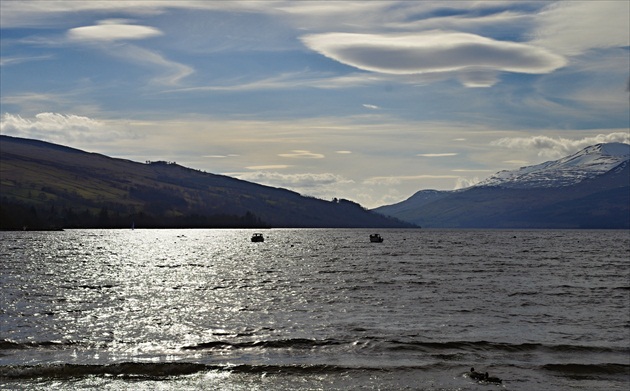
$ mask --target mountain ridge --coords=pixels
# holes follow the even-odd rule
[[[452,191],[421,190],[402,202],[372,209],[377,212],[429,228],[622,228],[630,228],[630,145],[618,143],[594,145],[561,159],[510,171],[502,171],[471,187]]]
[[[43,141],[0,135],[0,184],[1,202],[0,229],[66,227],[129,227],[132,223],[137,227],[322,227],[373,228],[396,227],[414,227],[412,224],[371,212],[349,200],[327,201],[301,195],[290,190],[272,187],[183,167],[174,162],[158,161],[137,162],[84,151]]]
[[[517,188],[538,187],[556,187],[576,184],[585,179],[591,178],[609,171],[619,165],[627,162],[630,157],[630,145],[619,143],[600,143],[583,149],[569,156],[553,161],[545,162],[537,165],[522,167],[516,170],[506,170],[498,172],[487,179],[475,185],[475,187],[486,186],[497,186]]]

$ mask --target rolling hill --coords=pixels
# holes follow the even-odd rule
[[[37,140],[0,136],[0,229],[72,227],[129,227],[133,223],[137,227],[381,227],[410,227],[414,225],[369,211],[354,202],[346,200],[327,201],[303,196],[289,190],[260,185],[226,176],[212,174],[180,166],[172,162],[159,161],[143,163],[114,158]]]

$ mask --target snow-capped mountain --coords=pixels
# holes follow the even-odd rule
[[[617,168],[622,168],[630,159],[630,145],[621,143],[607,143],[590,146],[574,154],[561,159],[532,166],[523,167],[517,170],[499,172],[474,186],[478,187],[531,188],[563,187],[576,184],[584,180],[596,177]]]
[[[587,228],[630,229],[630,145],[619,143],[592,145],[579,152],[561,159],[511,171],[503,171],[474,186],[463,189],[450,191],[421,190],[406,200],[396,204],[379,207],[374,211],[425,227],[440,228]]]

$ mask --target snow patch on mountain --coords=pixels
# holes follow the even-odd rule
[[[630,158],[630,145],[622,143],[607,143],[590,146],[574,154],[558,160],[546,162],[538,165],[523,167],[517,170],[501,171],[474,186],[479,187],[531,188],[557,187],[568,186],[601,175],[627,163]]]

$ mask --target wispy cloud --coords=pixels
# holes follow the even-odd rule
[[[523,160],[504,160],[503,163],[520,166],[524,166],[530,163],[529,161]]]
[[[283,174],[276,172],[257,171],[259,172],[244,173],[234,174],[241,179],[274,186],[284,187],[298,190],[302,190],[314,188],[322,186],[327,186],[352,183],[354,182],[338,174],[326,173],[318,173]]]
[[[129,24],[127,20],[109,19],[100,22],[96,25],[73,28],[67,31],[68,41],[89,45],[110,55],[147,67],[156,69],[159,75],[151,79],[154,84],[177,86],[180,81],[195,72],[192,67],[168,59],[157,51],[130,44],[125,41],[140,40],[164,35],[159,29],[142,25]]]
[[[416,181],[426,179],[456,179],[460,177],[453,175],[406,175],[398,176],[395,175],[391,176],[379,176],[367,178],[363,183],[372,185],[376,184],[381,185],[396,185],[406,181]]]
[[[139,16],[152,16],[161,14],[170,9],[215,10],[258,10],[262,12],[266,9],[264,2],[240,2],[234,1],[224,2],[212,1],[182,0],[174,2],[159,0],[98,1],[84,1],[70,0],[48,1],[26,0],[24,1],[0,1],[0,23],[6,27],[25,26],[49,26],[59,23],[59,17],[69,14],[76,15],[82,13],[94,13],[129,14]]]
[[[245,80],[241,77],[229,80],[224,80],[222,84],[210,85],[199,85],[191,87],[186,87],[163,91],[167,93],[193,93],[216,92],[245,92],[266,90],[268,91],[285,89],[306,88],[329,89],[341,89],[354,87],[367,86],[383,82],[384,78],[380,77],[369,76],[364,73],[357,73],[340,76],[334,74],[309,71],[305,71],[280,73],[269,77],[263,77],[253,80]]]
[[[220,159],[232,157],[237,157],[240,155],[234,154],[230,154],[226,155],[203,155],[203,157],[208,158],[216,158]]]
[[[139,47],[135,45],[126,44],[118,47],[108,49],[108,53],[140,65],[155,69],[158,75],[151,79],[152,82],[159,85],[176,86],[186,77],[194,73],[194,69],[190,66],[173,61],[168,59],[161,54],[155,51]]]
[[[630,18],[630,2],[626,1],[561,1],[550,4],[537,18],[537,27],[533,35],[532,43],[551,49],[555,52],[567,55],[577,55],[591,49],[618,47],[628,47],[630,43]]]
[[[483,169],[453,169],[452,172],[466,172],[464,173],[473,172],[483,172],[490,173],[494,172],[493,170]]]
[[[16,65],[28,62],[35,61],[39,61],[52,59],[54,57],[51,55],[39,55],[35,56],[9,57],[4,57],[4,56],[0,58],[0,66],[7,66]]]
[[[424,157],[447,157],[456,156],[459,154],[457,153],[425,153],[421,154],[417,154],[417,156]]]
[[[317,153],[314,153],[310,151],[306,150],[294,150],[289,153],[285,153],[279,154],[277,155],[281,157],[292,158],[317,159],[321,159],[325,157],[325,155]]]
[[[290,165],[279,165],[275,164],[277,165],[263,165],[249,166],[245,167],[246,169],[253,170],[266,170],[285,169],[291,167]],[[243,175],[247,175],[245,174],[240,174]]]

